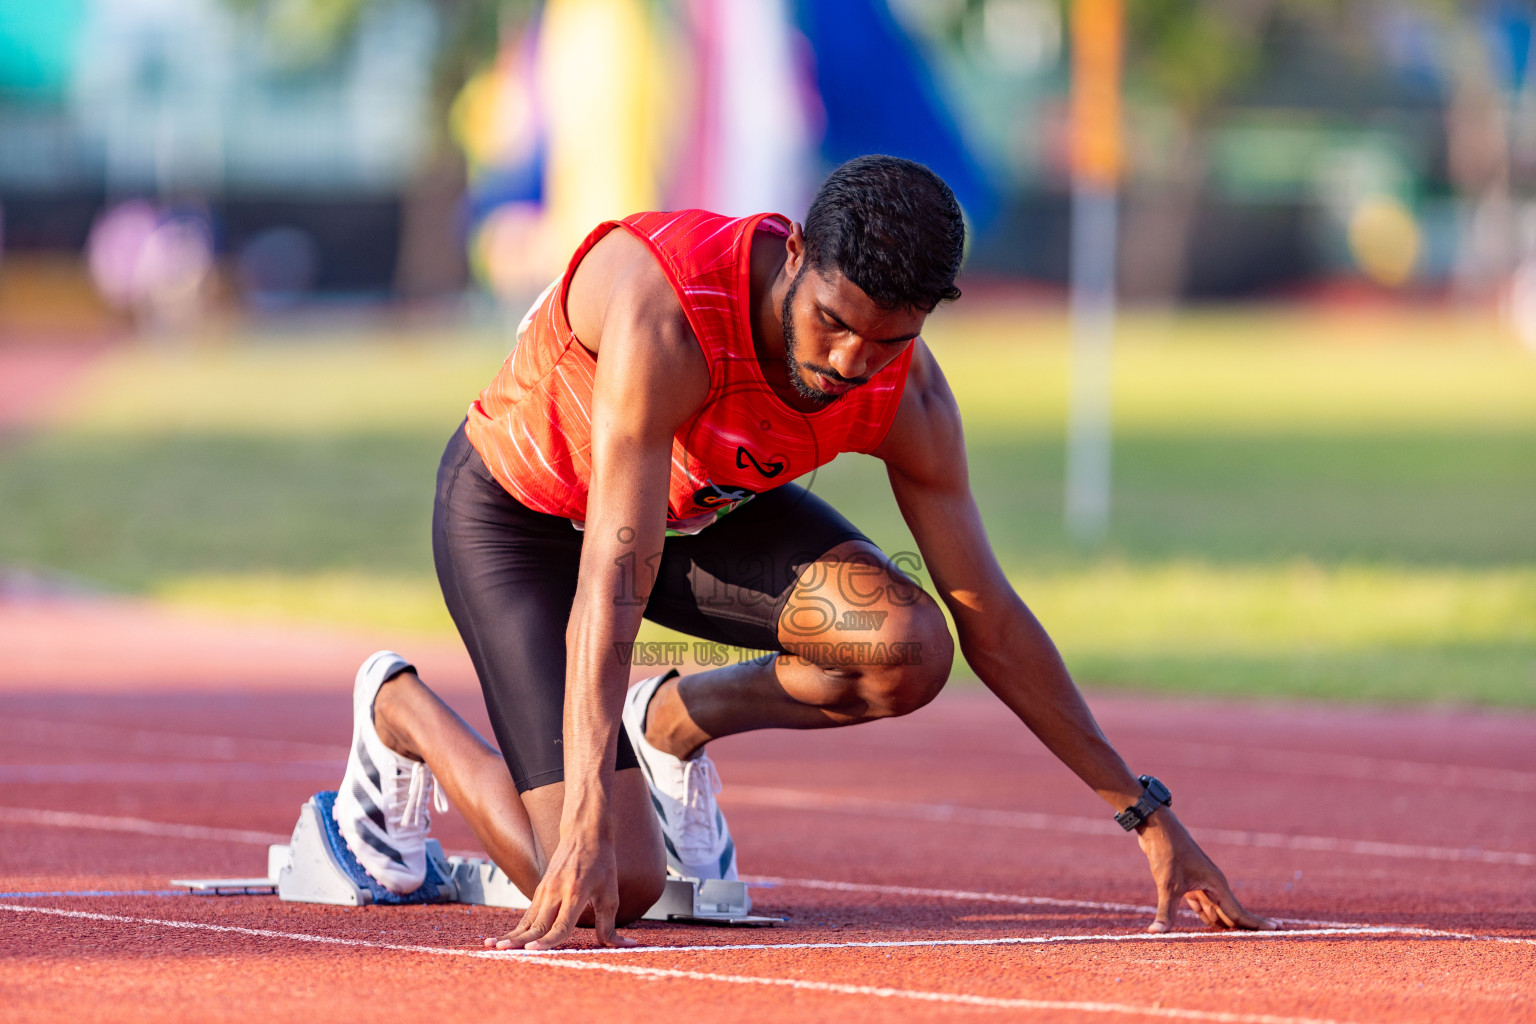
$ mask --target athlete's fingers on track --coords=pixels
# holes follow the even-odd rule
[[[1279,930],[1278,923],[1245,910],[1228,889],[1217,894],[1218,898],[1218,906],[1230,927],[1249,930]]]
[[[1278,930],[1278,925],[1273,921],[1246,911],[1227,887],[1193,890],[1186,896],[1186,900],[1208,926],[1223,929],[1263,930]]]
[[[1216,908],[1203,889],[1197,888],[1191,888],[1184,896],[1186,905],[1197,915],[1204,924],[1210,927],[1222,927],[1222,923]]]
[[[520,925],[514,930],[494,939],[487,939],[487,946],[500,950],[516,948],[521,948],[529,941],[543,934],[548,929],[541,926],[526,926]]]
[[[1208,890],[1200,889],[1200,904],[1204,907],[1204,911],[1201,915],[1211,927],[1236,927],[1225,907],[1221,906],[1220,901],[1211,899]]]
[[[528,911],[525,910],[523,914],[519,916],[518,922],[513,930],[500,936],[485,937],[484,944],[487,948],[496,948],[499,942],[504,940],[508,940],[513,936],[522,928],[524,923],[528,918]]]
[[[1199,890],[1192,890],[1184,894],[1184,902],[1187,908],[1193,913],[1207,926],[1216,926],[1217,922],[1208,902],[1202,898],[1204,894]]]
[[[558,903],[551,907],[547,900],[536,900],[525,912],[514,929],[497,939],[487,941],[487,945],[499,949],[521,948],[528,942],[547,933],[558,909]]]
[[[558,914],[551,927],[540,936],[526,943],[523,948],[532,951],[540,951],[553,949],[561,945],[570,938],[575,929],[577,920],[585,907],[580,901],[569,896],[563,901]]]

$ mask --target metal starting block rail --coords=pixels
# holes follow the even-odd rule
[[[328,794],[318,794],[302,806],[290,843],[269,846],[267,876],[246,878],[173,879],[170,884],[204,895],[274,894],[286,901],[362,907],[377,902],[373,893],[378,884],[362,876],[354,860],[348,865],[336,851],[334,837],[327,836],[328,804],[320,799]],[[730,926],[772,926],[783,918],[754,915],[746,885],[738,881],[668,877],[662,897],[642,917],[647,920]],[[484,859],[445,855],[437,839],[426,839],[429,891],[406,902],[460,903],[511,909],[526,909],[531,902],[496,865]]]

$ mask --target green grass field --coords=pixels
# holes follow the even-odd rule
[[[1102,551],[1075,551],[1061,523],[1067,330],[1060,317],[954,310],[937,313],[928,335],[962,404],[974,485],[1000,559],[1085,684],[1221,694],[1536,705],[1536,357],[1478,318],[1439,313],[1316,314],[1260,311],[1127,320],[1118,339],[1114,525]],[[0,445],[0,563],[71,574],[110,588],[240,613],[392,627],[403,635],[452,632],[432,578],[428,529],[435,462],[464,408],[506,355],[499,335],[444,338],[284,337],[177,350],[125,348],[97,370],[50,427]],[[812,485],[891,551],[912,548],[876,461],[848,455],[816,475]]]

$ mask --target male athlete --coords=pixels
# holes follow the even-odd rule
[[[960,415],[935,358],[919,337],[927,314],[954,297],[965,237],[961,212],[949,188],[925,166],[874,155],[838,167],[817,193],[802,227],[774,214],[734,219],[699,211],[641,214],[597,227],[523,321],[515,350],[451,439],[440,467],[433,529],[436,566],[446,600],[478,672],[500,750],[484,742],[391,651],[374,654],[357,673],[354,746],[334,813],[350,847],[373,877],[399,893],[422,885],[428,804],[446,791],[494,860],[533,901],[515,928],[488,946],[549,950],[589,922],[603,945],[633,945],[616,932],[658,900],[667,870],[695,878],[735,878],[736,851],[715,799],[721,783],[703,749],[710,739],[754,729],[839,727],[912,712],[932,700],[948,678],[955,647],[938,604],[829,504],[790,481],[850,450],[885,461],[892,489],[972,669],[1015,715],[1137,834],[1159,892],[1153,931],[1169,930],[1180,898],[1212,927],[1274,928],[1239,905],[1223,876],[1171,812],[1165,786],[1129,770],[1101,733],[1047,635],[997,566],[969,487]],[[703,639],[773,652],[759,659],[680,677],[674,671],[628,687],[628,657],[642,616]]]

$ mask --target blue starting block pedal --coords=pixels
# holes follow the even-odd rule
[[[173,879],[171,883],[203,895],[276,894],[285,901],[351,906],[420,904],[453,902],[511,909],[526,909],[531,902],[495,864],[483,859],[445,855],[436,839],[426,839],[427,877],[421,888],[404,896],[389,891],[366,873],[348,848],[332,818],[334,791],[320,791],[302,806],[290,843],[269,846],[267,876],[260,878]],[[754,915],[746,885],[742,882],[668,877],[662,898],[642,916],[648,920],[732,926],[767,926],[782,922],[782,918]]]

